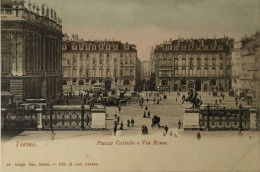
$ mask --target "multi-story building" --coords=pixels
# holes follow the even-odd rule
[[[40,7],[29,3],[26,8],[23,0],[2,0],[1,3],[1,80],[2,92],[8,92],[12,94],[15,102],[22,102],[26,99],[45,99],[49,102],[53,102],[60,99],[62,91],[62,68],[61,64],[62,56],[62,21],[57,17],[56,12],[52,9],[47,8],[43,5]]]
[[[141,79],[144,80],[148,80],[150,78],[151,74],[151,69],[150,65],[151,65],[150,61],[144,61],[142,62],[141,71]]]
[[[240,38],[242,39],[234,44],[239,46],[235,46],[232,52],[232,86],[235,92],[236,91],[245,91],[252,95],[259,103],[260,97],[260,92],[259,94],[260,84],[260,77],[259,73],[260,67],[260,32],[256,32],[256,34],[255,34],[250,37],[244,36],[246,37]]]
[[[106,90],[115,89],[129,89],[133,91],[135,87],[137,81],[140,77],[140,61],[137,56],[136,46],[132,44],[127,43],[121,43],[121,41],[108,40],[100,41],[94,41],[79,39],[77,34],[73,34],[71,40],[67,34],[63,40],[63,57],[62,61],[63,69],[63,92],[73,92],[74,94],[83,93],[87,90],[91,89],[93,84],[98,83],[102,84]]]
[[[156,88],[160,87],[164,89],[175,91],[179,90],[183,91],[190,88],[199,91],[208,91],[214,89],[223,90],[227,90],[231,89],[231,51],[230,51],[233,47],[233,40],[227,37],[217,39],[216,38],[210,39],[206,39],[202,38],[198,39],[186,39],[180,38],[176,40],[172,40],[166,41],[159,45],[156,45],[154,49],[152,49],[151,56],[151,64],[152,72],[155,72]]]

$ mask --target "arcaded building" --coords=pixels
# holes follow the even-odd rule
[[[54,102],[60,99],[62,92],[62,68],[61,64],[62,56],[62,21],[57,16],[56,12],[52,9],[50,9],[44,5],[38,6],[29,3],[27,7],[25,5],[23,0],[2,0],[1,3],[1,80],[2,92],[8,92],[12,94],[15,102],[22,102],[28,99],[45,99],[49,102]]]
[[[227,37],[219,38],[220,39],[215,38],[211,39],[206,38],[194,39],[185,39],[181,38],[174,40],[165,41],[161,44],[156,46],[152,49],[151,54],[151,70],[155,73],[156,87],[157,89],[160,88],[167,90],[176,91],[185,91],[189,89],[194,89],[198,91],[208,91],[214,89],[226,91],[231,89],[231,49],[233,48],[233,44],[234,40]]]
[[[109,40],[87,40],[79,39],[78,34],[73,34],[71,38],[67,35],[64,36],[62,49],[63,51],[62,67],[63,65],[63,92],[71,92],[75,94],[83,93],[88,90],[92,89],[93,84],[97,83],[103,87],[106,91],[113,89],[117,90],[122,89],[129,89],[134,91],[137,80],[139,80],[141,76],[141,68],[140,61],[137,56],[136,46],[127,42],[123,44],[121,41]]]

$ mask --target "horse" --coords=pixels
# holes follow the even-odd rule
[[[192,108],[198,108],[202,105],[202,101],[199,99],[198,98],[192,99],[188,97],[188,98],[183,100],[182,105],[186,100],[186,102],[190,102],[193,103]]]

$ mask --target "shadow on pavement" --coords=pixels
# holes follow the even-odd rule
[[[1,141],[3,142],[7,142],[13,138],[18,135],[23,136],[21,135],[20,134],[25,131],[21,130],[16,130],[10,131],[2,130],[1,133]]]

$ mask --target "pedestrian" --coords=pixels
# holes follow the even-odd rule
[[[121,121],[120,126],[120,130],[123,130],[123,121]]]
[[[168,126],[166,125],[164,129],[166,133],[166,136],[168,131]]]
[[[200,132],[198,132],[197,135],[197,139],[200,140],[201,138]]]
[[[116,122],[115,124],[114,129],[114,136],[116,136],[117,126]]]
[[[223,93],[223,101],[225,96]]]
[[[145,108],[146,112],[148,109],[147,105]]]
[[[147,96],[147,104],[149,100]]]
[[[132,128],[134,126],[134,122],[135,122],[133,118],[132,117],[131,122]]]
[[[154,105],[156,103],[155,96],[154,98]]]
[[[150,118],[150,111],[148,111],[148,114],[147,118]]]
[[[144,110],[143,118],[146,118],[146,112]]]
[[[183,93],[182,100],[182,102],[185,98],[185,95]]]
[[[236,108],[238,105],[238,101],[236,99]]]
[[[176,98],[176,103],[177,101],[177,96]]]
[[[128,118],[127,123],[127,127],[130,127],[130,120]]]
[[[218,102],[216,98],[215,103],[217,106],[217,102]]]
[[[121,117],[117,116],[117,124],[119,124],[120,118]]]
[[[219,99],[219,103],[221,104],[221,99]]]
[[[161,95],[160,97],[160,102],[161,100]]]
[[[121,106],[119,104],[118,108],[120,114],[121,111]]]
[[[181,121],[179,119],[178,125],[178,129],[181,129]]]

